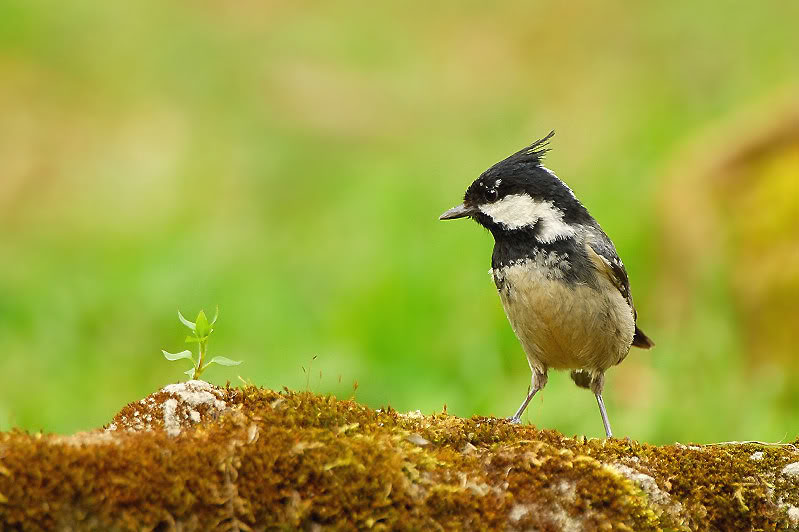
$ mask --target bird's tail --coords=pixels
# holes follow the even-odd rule
[[[632,342],[632,346],[638,347],[644,349],[648,349],[653,348],[655,344],[636,324],[634,337]]]

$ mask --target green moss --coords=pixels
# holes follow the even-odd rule
[[[194,396],[194,403],[164,390],[120,410],[109,429],[67,437],[16,432],[0,434],[0,521],[5,526],[32,530],[65,528],[125,530],[181,527],[186,530],[220,527],[304,529],[319,525],[340,529],[442,529],[635,530],[788,530],[788,507],[799,504],[797,482],[781,472],[787,464],[799,461],[799,454],[794,446],[766,447],[756,444],[691,447],[677,445],[657,447],[626,440],[587,440],[485,417],[462,419],[442,413],[428,416],[400,414],[389,408],[377,412],[352,401],[309,393],[277,392],[250,387],[243,389],[213,389],[215,406]],[[179,435],[169,436],[165,430],[165,403],[178,397],[173,413],[180,420]],[[121,430],[133,420],[144,420],[136,430]],[[755,451],[763,452],[761,460],[750,459]]]

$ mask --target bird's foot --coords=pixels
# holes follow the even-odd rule
[[[516,416],[513,416],[505,419],[512,424],[519,425],[517,424],[521,424],[521,422],[520,418]]]

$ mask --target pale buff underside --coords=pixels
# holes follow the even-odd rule
[[[499,273],[510,290],[500,290],[500,296],[508,319],[526,354],[531,367],[543,373],[548,369],[585,369],[595,373],[600,373],[622,361],[630,350],[635,326],[631,309],[616,287],[603,275],[597,275],[600,291],[580,283],[570,286],[557,279],[548,279],[543,270],[530,261],[524,263],[502,268]]]

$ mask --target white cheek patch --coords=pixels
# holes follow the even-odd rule
[[[568,238],[575,235],[575,230],[563,221],[563,212],[554,206],[551,201],[537,201],[526,194],[515,194],[507,196],[496,202],[480,206],[480,210],[495,222],[502,225],[506,228],[512,230],[524,227],[532,227],[540,223],[539,233],[536,237],[540,243],[550,243],[556,240]]]
[[[509,229],[518,229],[525,226],[533,226],[539,217],[536,203],[528,194],[519,194],[517,195],[509,195],[496,202],[479,206],[480,210],[495,222],[501,224]]]

